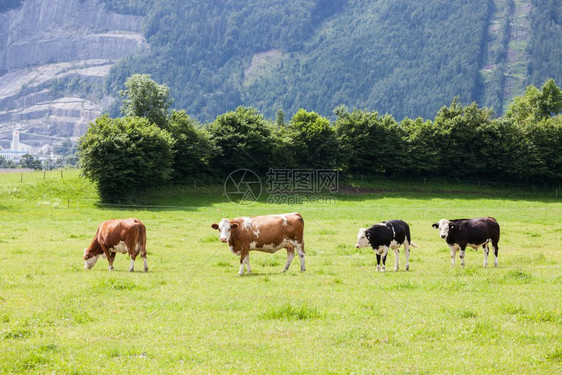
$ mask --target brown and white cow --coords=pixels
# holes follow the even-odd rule
[[[239,276],[244,274],[244,264],[249,274],[251,270],[249,260],[249,252],[253,250],[270,253],[274,253],[283,248],[287,249],[287,260],[283,272],[287,271],[295,255],[294,250],[296,249],[300,259],[301,267],[301,271],[305,271],[305,255],[303,238],[304,224],[302,216],[298,213],[288,213],[290,214],[271,215],[251,217],[240,217],[233,219],[222,219],[218,224],[214,223],[211,227],[220,231],[220,240],[224,243],[228,242],[231,251],[236,255],[240,255],[240,263]]]
[[[107,258],[109,263],[109,271],[113,270],[113,262],[117,252],[129,255],[131,259],[130,272],[134,271],[134,264],[136,257],[140,254],[143,259],[145,272],[148,271],[146,256],[146,229],[143,223],[139,219],[133,218],[127,219],[114,219],[105,221],[98,227],[97,232],[89,247],[85,248],[83,257],[85,262],[84,269],[92,269],[100,256]]]

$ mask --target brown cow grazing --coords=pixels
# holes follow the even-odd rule
[[[124,254],[128,253],[131,259],[130,272],[134,271],[134,263],[136,258],[139,253],[143,259],[145,272],[148,271],[146,256],[146,229],[143,223],[139,220],[135,218],[127,219],[114,219],[105,221],[98,227],[97,232],[89,247],[84,249],[84,253],[85,269],[90,269],[94,266],[101,255],[108,259],[109,265],[109,271],[113,270],[113,263],[117,251]]]
[[[214,223],[211,227],[220,231],[220,240],[224,243],[228,242],[231,251],[236,255],[240,255],[240,264],[239,275],[243,275],[245,263],[248,273],[251,273],[249,258],[249,252],[253,250],[270,253],[274,253],[284,247],[287,251],[287,261],[285,266],[283,272],[287,271],[295,255],[294,251],[296,247],[300,259],[301,267],[301,271],[305,271],[305,255],[303,238],[304,224],[302,216],[298,213],[292,213],[288,214],[259,216],[253,217],[239,217],[231,220],[227,219],[222,219],[219,224]]]

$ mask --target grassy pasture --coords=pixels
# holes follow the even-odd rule
[[[552,196],[471,187],[470,192],[456,186],[406,187],[397,192],[339,195],[335,204],[305,204],[298,207],[261,203],[245,206],[228,203],[219,188],[173,189],[145,198],[147,202],[161,207],[113,207],[96,205],[96,191],[74,171],[65,172],[63,180],[58,172],[25,174],[0,176],[0,372],[61,373],[285,373],[562,373],[562,271],[562,201]],[[286,275],[280,273],[285,261],[284,250],[273,255],[251,252],[252,276],[238,277],[238,261],[209,226],[224,217],[298,211],[304,216],[307,272],[300,273],[297,258]],[[107,272],[107,260],[100,259],[94,269],[85,272],[81,256],[101,220],[137,216],[147,225],[149,272],[127,273],[129,259],[118,253],[114,273]],[[430,224],[441,218],[487,216],[495,216],[502,226],[499,267],[484,269],[482,251],[467,250],[465,269],[451,269],[449,250]],[[394,256],[389,253],[386,273],[374,272],[375,257],[371,250],[354,248],[358,228],[389,218],[401,218],[410,223],[413,241],[421,247],[412,250],[409,272],[403,271],[404,259],[401,251],[400,272],[393,272]],[[142,271],[142,260],[135,267]]]

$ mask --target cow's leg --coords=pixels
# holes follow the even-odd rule
[[[380,271],[381,255],[377,253],[376,254],[377,263],[376,270],[377,272]]]
[[[246,269],[248,272],[249,275],[251,272],[251,270],[249,258],[249,252],[245,258],[245,261]]]
[[[108,259],[109,265],[109,271],[111,271],[114,269],[113,266],[113,260],[110,259],[111,256],[109,251],[107,247],[104,243],[98,242],[100,246],[104,252],[105,257]],[[115,254],[114,255],[115,257]]]
[[[305,264],[305,258],[304,243],[297,243],[297,244],[296,248],[299,256],[301,267],[301,272],[302,272],[306,271]]]
[[[385,246],[384,249],[384,251],[382,255],[382,272],[385,272],[385,266],[388,250],[389,252],[389,247]]]
[[[136,259],[137,253],[135,253],[129,252],[130,257],[131,259],[131,263],[128,271],[130,272],[134,272],[134,264]]]
[[[455,266],[455,262],[456,252],[457,249],[455,245],[449,245],[449,246],[451,250],[451,267],[453,267]]]
[[[492,244],[494,251],[495,258],[495,262],[494,266],[497,267],[498,265],[498,258],[499,248],[497,243],[492,243]]]
[[[486,268],[488,264],[489,248],[488,243],[485,243],[483,246],[484,257],[484,261],[483,264],[485,268]]]
[[[113,270],[113,264],[116,254],[115,252],[110,252],[108,259],[109,267],[110,270]]]
[[[143,260],[144,264],[144,271],[146,272],[148,271],[147,260],[147,256],[146,249],[142,246],[141,245],[140,254]]]
[[[245,249],[242,249],[241,252],[240,259],[240,263],[239,276],[242,276],[244,273],[244,266],[246,262],[246,258],[249,257],[249,250]],[[249,258],[248,261],[249,263]]]
[[[407,240],[404,244],[405,254],[405,260],[406,258],[405,266],[405,270],[409,270],[409,259],[410,253],[409,246],[410,246],[408,241]]]
[[[146,253],[145,253],[143,257],[142,255],[142,257],[144,264],[144,271],[147,272],[148,270],[147,262]]]
[[[394,248],[395,260],[395,266],[394,271],[397,271],[399,268],[399,250],[398,248]]]
[[[286,246],[287,254],[287,259],[286,264],[282,272],[286,272],[288,270],[295,255],[294,252],[294,246],[290,245],[288,245]]]
[[[464,268],[465,264],[465,252],[466,246],[461,246],[460,248],[460,252],[459,256],[461,261],[461,267]]]

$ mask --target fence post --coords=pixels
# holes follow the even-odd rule
[[[61,179],[65,179],[63,177],[63,171],[61,168]]]

